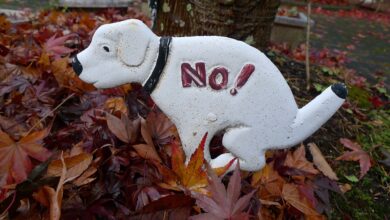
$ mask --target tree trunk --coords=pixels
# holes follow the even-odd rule
[[[157,14],[155,31],[160,35],[171,36],[217,35],[229,37],[244,41],[260,49],[265,49],[268,44],[270,38],[272,26],[280,0],[160,0]]]

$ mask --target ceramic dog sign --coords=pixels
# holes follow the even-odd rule
[[[73,66],[75,71],[84,82],[91,83],[98,88],[108,88],[131,82],[141,83],[156,103],[177,126],[187,159],[193,153],[204,134],[208,132],[204,158],[209,161],[213,167],[219,167],[224,165],[236,156],[240,161],[241,169],[249,171],[259,170],[265,163],[264,152],[268,149],[277,149],[290,147],[302,141],[314,132],[332,116],[343,103],[347,94],[344,84],[335,84],[328,88],[303,108],[298,108],[290,88],[277,68],[262,52],[240,41],[224,37],[210,36],[182,37],[158,37],[141,21],[132,19],[116,23],[104,25],[98,28],[89,47],[73,58]],[[223,131],[223,144],[231,153],[225,153],[214,159],[210,158],[208,145],[214,134]]]

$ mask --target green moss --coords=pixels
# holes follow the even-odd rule
[[[350,100],[357,103],[359,107],[366,109],[370,108],[371,106],[371,104],[369,100],[370,96],[370,93],[366,90],[363,89],[356,86],[350,86],[352,87],[348,88],[348,96]]]
[[[390,211],[389,206],[390,202],[389,193],[385,188],[390,186],[390,178],[385,170],[380,166],[374,165],[366,175],[356,183],[351,182],[347,180],[346,175],[354,175],[359,176],[360,169],[358,162],[348,162],[344,161],[339,163],[335,170],[340,179],[339,183],[343,184],[347,183],[351,185],[352,189],[344,194],[344,196],[333,193],[331,199],[333,206],[333,210],[329,219],[346,219],[343,217],[348,216],[352,219],[371,219],[369,220],[384,219],[390,216]]]
[[[362,144],[364,149],[371,151],[372,147],[378,147],[383,148],[388,151],[390,151],[390,115],[389,110],[385,111],[381,110],[371,111],[369,116],[372,120],[364,124],[368,129],[368,134],[360,134],[358,137],[358,141]]]
[[[332,198],[332,202],[335,208],[331,214],[330,219],[344,219],[345,216],[349,216],[353,219],[362,219],[379,220],[385,219],[385,216],[390,216],[390,210],[388,205],[390,201],[389,197],[383,189],[377,183],[376,177],[381,176],[381,174],[378,175],[377,171],[374,169],[359,182],[352,185],[352,189],[344,194],[345,200],[341,195],[333,194]]]

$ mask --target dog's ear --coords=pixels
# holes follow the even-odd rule
[[[124,30],[120,32],[120,37],[118,45],[118,56],[122,62],[129,66],[139,66],[143,61],[146,55],[147,50],[153,34],[149,28],[139,20],[130,19],[125,25]]]

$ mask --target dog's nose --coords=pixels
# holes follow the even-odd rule
[[[77,75],[80,75],[83,69],[83,68],[80,62],[77,57],[78,56],[74,56],[72,60],[72,66],[74,70]]]

